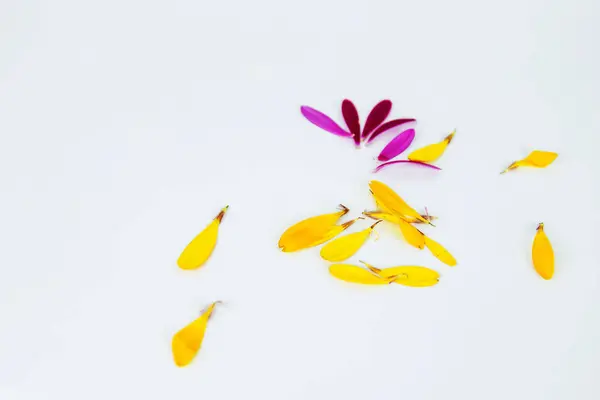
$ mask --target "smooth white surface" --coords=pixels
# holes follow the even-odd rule
[[[600,126],[599,1],[549,1],[273,1],[27,1],[0,1],[0,236],[0,398],[4,400],[147,399],[494,399],[600,399],[597,374],[600,369],[600,266],[597,241]],[[440,218],[437,228],[426,230],[455,254],[460,266],[450,269],[425,252],[418,252],[383,228],[381,241],[369,243],[352,262],[362,258],[378,266],[421,263],[442,272],[442,283],[431,289],[351,286],[332,279],[315,249],[291,255],[277,251],[277,238],[286,227],[303,218],[332,210],[342,201],[355,215],[373,206],[367,187],[375,157],[387,140],[362,150],[307,123],[298,111],[301,104],[311,105],[341,120],[338,107],[344,96],[355,100],[363,120],[372,106],[384,97],[395,101],[392,116],[418,117],[416,147],[437,141],[456,126],[457,137],[439,163],[441,172],[398,166],[376,175],[420,208],[425,205]],[[170,355],[170,337],[215,298],[225,301],[209,325],[202,353],[189,368],[176,369]],[[225,204],[231,204],[214,256],[202,270],[184,273],[174,265],[179,253]],[[530,260],[531,243],[537,222],[543,221],[556,252],[556,279],[546,283],[533,272]],[[546,170],[525,170],[501,176],[498,171],[535,148],[559,151],[558,161]]]

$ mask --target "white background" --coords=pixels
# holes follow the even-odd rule
[[[1,400],[207,399],[599,399],[600,269],[597,240],[600,125],[599,2],[595,0],[421,1],[176,1],[172,0],[34,1],[0,0],[0,396]],[[419,119],[414,147],[438,141],[455,127],[458,135],[440,161],[441,173],[401,166],[377,174],[417,208],[425,206],[441,219],[427,232],[453,252],[460,264],[453,269],[402,242],[391,228],[381,228],[382,240],[369,242],[351,262],[364,259],[380,267],[418,263],[438,270],[443,276],[437,288],[359,287],[331,279],[317,249],[291,254],[279,253],[276,243],[285,228],[305,217],[332,211],[342,201],[355,215],[374,206],[367,189],[375,157],[387,139],[359,152],[350,142],[317,129],[301,117],[299,106],[306,103],[340,120],[339,104],[345,96],[356,101],[363,121],[372,106],[384,97],[395,101],[391,117],[413,116]],[[176,369],[170,351],[170,336],[197,316],[200,309],[217,298],[224,301],[210,322],[202,351],[190,367]],[[214,255],[201,271],[183,272],[174,264],[181,250],[226,204],[230,204]],[[544,282],[531,268],[530,251],[536,225],[543,220],[556,252],[556,278]],[[499,175],[500,170],[533,149],[555,150],[561,155],[550,168]]]

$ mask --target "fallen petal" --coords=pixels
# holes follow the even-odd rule
[[[383,163],[376,167],[374,171],[375,173],[388,166],[396,164],[407,164],[411,165],[420,166],[436,170],[440,170],[442,169],[434,165],[422,162],[407,160],[397,160],[395,161],[391,161],[384,163]]]
[[[383,123],[388,116],[391,110],[392,106],[392,102],[389,100],[383,100],[374,107],[368,116],[362,131],[362,140],[365,140],[373,130]]]
[[[350,137],[353,135],[349,132],[348,132],[342,128],[334,121],[329,117],[321,112],[317,110],[307,106],[301,106],[301,112],[305,118],[315,125],[322,129],[339,136],[346,137]]]
[[[414,139],[415,135],[415,129],[409,129],[404,131],[399,134],[386,145],[379,155],[378,158],[379,161],[387,161],[399,155],[408,148]]]
[[[397,126],[408,123],[414,122],[417,120],[410,118],[406,118],[404,119],[397,119],[389,121],[383,124],[373,132],[369,138],[368,137],[367,143],[369,143],[373,141],[376,137],[385,132]]]
[[[542,278],[548,280],[552,278],[554,273],[554,254],[552,246],[544,231],[544,223],[539,223],[532,247],[532,258],[535,270]]]
[[[342,113],[345,121],[354,139],[355,144],[359,146],[361,139],[361,132],[358,112],[354,104],[350,100],[346,99],[342,103]]]

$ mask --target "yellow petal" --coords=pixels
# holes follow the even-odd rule
[[[412,161],[415,161],[428,163],[437,160],[444,152],[446,148],[451,141],[456,131],[454,131],[444,138],[444,140],[438,143],[429,145],[422,148],[416,150],[409,154],[407,158]]]
[[[304,238],[312,236],[321,236],[329,231],[330,228],[344,215],[350,210],[342,205],[340,211],[333,213],[320,215],[306,219],[297,223],[285,231],[282,235],[279,241],[279,247],[285,252],[287,247],[294,246],[295,243]]]
[[[286,246],[281,250],[284,252],[292,252],[316,246],[326,242],[338,235],[355,223],[358,218],[339,225],[330,226],[326,231],[306,231],[301,234],[294,235],[287,241]]]
[[[175,334],[172,340],[172,350],[175,364],[179,367],[187,366],[194,358],[200,349],[204,337],[207,324],[217,302],[214,302],[203,312],[201,316]]]
[[[403,235],[407,242],[411,245],[422,250],[425,246],[425,235],[416,228],[400,218],[398,224]]]
[[[381,270],[380,274],[383,278],[398,277],[393,282],[406,286],[417,287],[423,287],[436,285],[439,281],[439,273],[429,268],[418,266],[399,266],[397,267],[386,268]]]
[[[185,248],[177,261],[178,266],[182,269],[190,270],[191,269],[196,269],[203,265],[208,259],[212,253],[216,245],[219,226],[222,219],[229,206],[226,206],[201,233],[196,236]]]
[[[396,193],[389,187],[380,181],[374,180],[370,182],[370,189],[376,202],[383,211],[399,216],[403,216],[416,218],[422,222],[431,224],[431,222],[422,217],[416,210],[411,207]]]
[[[526,158],[521,161],[524,163],[526,163],[536,167],[542,168],[549,165],[557,158],[558,154],[554,152],[542,151],[535,150],[530,153]]]
[[[418,287],[423,287],[436,285],[439,281],[439,274],[435,271],[428,268],[417,266],[401,266],[382,269],[377,268],[363,261],[359,261],[362,263],[374,274],[382,278],[390,283],[397,283],[405,286]]]
[[[382,211],[364,211],[362,214],[372,219],[381,220],[395,224],[399,224],[399,220],[403,219],[407,222],[412,224],[413,223],[422,224],[423,222],[417,218],[404,216],[401,218],[393,214]],[[429,221],[437,219],[438,218],[430,215],[421,215],[422,219]]]
[[[376,285],[384,285],[389,283],[389,281],[370,272],[358,266],[347,264],[332,264],[329,269],[330,274],[338,279],[348,282],[354,283]]]
[[[554,272],[554,256],[553,249],[549,240],[544,231],[544,224],[540,222],[535,236],[532,249],[532,256],[534,267],[538,274],[543,278],[547,280],[552,279]]]
[[[369,237],[374,227],[381,221],[378,221],[370,227],[359,232],[349,234],[338,238],[325,245],[321,250],[320,254],[322,258],[328,261],[335,262],[343,261],[351,257],[359,250]]]
[[[393,214],[382,211],[364,211],[363,214],[364,215],[370,218],[378,220],[382,220],[396,224],[398,224],[399,223],[400,217],[397,216]]]
[[[553,152],[534,150],[528,156],[521,160],[512,163],[503,171],[500,173],[504,173],[510,170],[525,166],[526,167],[533,167],[542,168],[546,167],[552,163],[558,157],[557,153]]]
[[[455,266],[457,263],[455,258],[440,244],[429,237],[425,237],[425,244],[432,254],[442,262],[450,266]]]

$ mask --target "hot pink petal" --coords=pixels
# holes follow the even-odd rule
[[[386,161],[390,160],[399,155],[408,148],[414,139],[415,135],[415,129],[409,129],[404,131],[399,134],[391,141],[384,148],[379,155],[378,158],[379,161]]]
[[[345,99],[342,103],[342,113],[349,130],[352,134],[356,145],[360,145],[361,134],[360,129],[360,125],[358,112],[354,104],[349,100]]]
[[[375,139],[378,136],[388,130],[395,127],[403,124],[413,122],[417,120],[411,118],[407,118],[405,119],[397,119],[389,121],[385,123],[375,130],[368,140],[367,143],[369,143]]]
[[[388,166],[395,164],[408,164],[425,167],[430,168],[436,170],[440,170],[442,169],[434,165],[421,162],[414,161],[408,160],[397,160],[395,161],[391,161],[381,164],[375,168],[376,169],[372,172],[378,172],[382,169]]]
[[[373,108],[368,116],[362,131],[362,139],[365,140],[372,131],[385,121],[389,114],[391,110],[392,106],[392,102],[389,100],[384,100],[380,102]]]
[[[321,112],[317,110],[307,106],[301,106],[301,112],[305,118],[315,125],[329,132],[339,136],[350,137],[353,135],[349,132],[348,132],[342,128],[334,121],[329,117]]]

